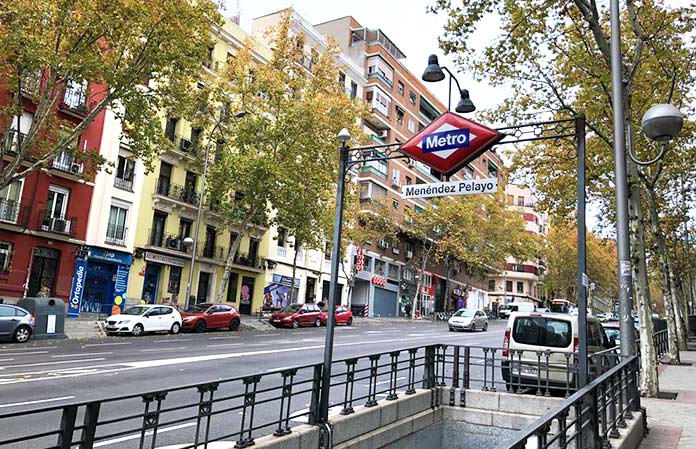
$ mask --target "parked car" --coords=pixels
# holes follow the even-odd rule
[[[479,330],[486,331],[488,327],[488,317],[483,310],[477,309],[469,309],[463,308],[456,311],[448,321],[448,326],[450,331],[461,330],[465,330],[474,331]]]
[[[568,388],[573,389],[576,383],[574,374],[568,374],[568,365],[577,363],[576,356],[570,357],[570,353],[577,353],[579,344],[578,315],[553,313],[549,314],[534,313],[513,313],[509,319],[504,334],[501,368],[503,378],[509,390],[518,386],[536,387],[538,385],[546,386],[547,379],[551,390],[558,389],[564,391]],[[613,347],[597,318],[587,317],[587,324],[588,353],[599,352]],[[589,359],[589,370],[593,372],[593,359]],[[546,350],[550,352],[547,362]]]
[[[153,305],[149,304],[129,307],[119,314],[109,316],[106,320],[105,330],[108,335],[121,334],[126,333],[135,336],[140,336],[147,332],[152,332],[167,331],[173,334],[178,334],[181,328],[182,319],[178,310],[171,306],[165,305]]]
[[[513,302],[505,305],[505,307],[500,310],[499,313],[500,318],[510,318],[511,313],[518,312],[535,312],[535,304],[531,302]]]
[[[341,306],[336,306],[335,311],[335,324],[344,324],[348,326],[352,326],[353,316],[351,310],[345,307]],[[322,326],[326,326],[328,318],[328,307],[324,306],[321,310],[320,317]]]
[[[0,305],[0,339],[8,338],[17,343],[24,343],[28,341],[34,333],[35,323],[35,317],[28,311],[20,307],[12,305],[3,305]]]
[[[620,321],[610,321],[602,323],[602,326],[610,342],[614,342],[615,346],[619,346],[621,341],[620,325]],[[634,327],[634,341],[637,341],[639,337],[638,332]]]
[[[271,324],[276,327],[287,327],[298,328],[302,326],[312,326],[321,327],[321,309],[315,304],[296,304],[290,304],[281,310],[273,313],[270,320]]]
[[[238,329],[240,324],[240,315],[234,307],[224,304],[201,303],[187,307],[181,315],[183,320],[182,327],[185,330],[193,330],[197,332],[204,332],[210,329],[217,329],[226,328],[233,331]]]

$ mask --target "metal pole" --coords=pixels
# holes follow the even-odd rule
[[[579,339],[578,356],[578,388],[582,388],[586,385],[588,380],[587,357],[587,300],[585,282],[586,284],[586,221],[585,217],[586,207],[585,168],[585,115],[578,115],[575,119],[575,131],[577,142],[577,263],[577,289]]]
[[[611,33],[611,55],[613,119],[614,130],[615,174],[617,230],[618,273],[621,341],[621,355],[632,355],[634,351],[633,319],[631,315],[632,307],[632,273],[630,259],[628,200],[628,186],[625,149],[624,118],[624,105],[623,66],[621,56],[620,13],[618,0],[611,0],[610,9]]]
[[[339,265],[341,260],[340,254],[344,195],[345,175],[348,159],[348,149],[345,141],[340,149],[337,191],[336,194],[336,206],[333,237],[330,286],[328,302],[327,325],[325,339],[324,356],[319,411],[319,422],[327,422],[328,416],[332,358],[333,356],[333,342],[334,338],[336,294],[337,293]]]
[[[209,151],[209,145],[206,145],[206,147],[201,184],[201,192],[199,196],[194,236],[193,241],[189,274],[186,292],[185,305],[189,305],[190,297],[192,288],[193,280],[194,267],[199,235],[200,226],[203,204],[203,200],[205,192],[205,187],[208,163]]]
[[[449,75],[449,79],[448,98],[448,112],[452,111],[451,110],[451,95],[452,83],[452,79],[453,77],[451,73]]]

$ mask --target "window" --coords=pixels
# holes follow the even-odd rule
[[[15,309],[12,307],[4,306],[0,306],[0,317],[14,317],[15,315]]]
[[[346,82],[346,76],[344,72],[339,71],[338,82],[342,89],[345,88]]]
[[[403,279],[409,281],[413,281],[414,279],[414,274],[412,270],[405,270],[401,273],[403,273]]]
[[[407,176],[405,178],[405,184],[407,185],[411,185],[413,182],[411,177]]]
[[[400,278],[400,269],[398,265],[394,264],[389,264],[388,269],[388,278],[394,280],[399,280]]]
[[[18,118],[15,116],[10,127],[9,132],[2,143],[6,145],[9,143],[9,153],[16,153],[24,138],[31,128],[33,121],[33,114],[27,112],[23,112],[19,120],[19,127],[17,122]]]
[[[412,91],[410,91],[409,94],[409,100],[412,105],[415,105],[416,103],[416,98],[417,100],[416,94]]]
[[[423,281],[422,285],[427,288],[430,288],[432,285],[432,276],[429,274],[425,274],[424,272],[423,277]]]
[[[413,253],[414,249],[414,245],[412,242],[408,241],[406,241],[405,244],[405,248],[406,252],[408,252]]]
[[[87,88],[87,80],[81,82],[71,81],[67,81],[64,95],[63,102],[68,108],[79,110],[83,110],[86,108]]]
[[[151,230],[150,245],[155,246],[161,247],[163,245],[164,235],[164,231],[167,215],[159,212],[155,212],[153,216],[153,221]]]
[[[13,243],[10,242],[0,241],[0,274],[7,274],[10,272],[11,260],[13,252]]]
[[[405,111],[399,107],[397,105],[396,110],[396,120],[398,124],[403,125],[404,118],[405,114]]]
[[[409,119],[408,121],[408,125],[407,127],[409,132],[414,133],[415,131],[415,122],[413,119]]]
[[[488,283],[488,291],[495,291],[496,285],[495,280],[489,280]]]
[[[135,161],[120,155],[119,154],[114,186],[118,188],[130,191],[133,191],[133,185],[135,165]]]
[[[277,237],[279,247],[285,247],[287,242],[287,229],[283,228],[284,227],[279,227],[278,230],[278,239]]]
[[[198,145],[199,146],[201,142],[201,138],[203,133],[203,129],[199,128],[196,128],[191,130],[191,146],[194,152]]]
[[[514,323],[513,334],[514,341],[521,344],[537,346],[561,348],[568,347],[571,343],[571,329],[570,322],[564,320],[541,317],[530,317],[526,316],[517,318]]]
[[[213,66],[213,60],[214,46],[208,47],[206,57],[207,58],[203,61],[203,65],[211,70]]]
[[[111,206],[106,236],[106,243],[120,245],[125,245],[126,234],[127,230],[126,224],[127,222],[128,208],[120,206],[120,204]]]
[[[517,205],[520,206],[524,206],[524,197],[522,196],[518,196],[517,199]]]
[[[66,219],[66,214],[69,195],[69,190],[61,186],[50,185],[46,205],[46,209],[43,213],[42,230],[66,234],[70,234],[70,229],[71,221]]]
[[[176,118],[172,118],[170,117],[167,122],[166,124],[165,131],[165,135],[170,141],[174,142],[176,139],[176,129],[178,121],[178,119]]]
[[[353,81],[351,81],[350,94],[350,99],[353,100],[357,97],[357,92],[358,84]]]
[[[506,292],[512,292],[513,290],[512,281],[506,281]]]
[[[396,168],[393,168],[392,171],[392,185],[398,186],[401,184],[400,181],[400,169]]]
[[[375,260],[374,272],[378,275],[383,276],[387,275],[386,274],[386,262],[382,260],[376,259]]]
[[[180,290],[180,286],[182,271],[181,267],[172,266],[171,265],[167,292],[170,293],[178,294]]]
[[[366,181],[368,182],[360,182],[360,200],[368,200],[374,198],[382,198],[386,197],[387,193],[387,189],[383,187],[372,182]]]
[[[180,239],[183,239],[191,236],[192,222],[192,221],[185,219],[181,218],[183,219],[180,219],[179,227],[179,231],[178,235]]]
[[[10,223],[17,223],[19,212],[19,207],[21,200],[21,196],[23,181],[19,180],[20,181],[13,181],[11,184],[0,191],[0,221]]]
[[[391,98],[381,89],[375,86],[368,93],[367,100],[371,101],[372,107],[387,117],[390,117]]]
[[[205,241],[203,249],[203,257],[212,258],[216,256],[216,242],[217,232],[215,228],[211,226],[206,226],[206,234]]]
[[[379,56],[372,56],[367,58],[368,72],[368,78],[376,77],[388,85],[391,90],[393,84],[394,69],[383,59]]]
[[[399,201],[395,199],[392,199],[392,207],[396,210],[398,210],[399,206]]]
[[[157,194],[168,196],[170,188],[171,180],[172,165],[165,162],[161,162],[159,175],[157,187]]]
[[[400,81],[398,81],[397,84],[397,91],[400,95],[404,95],[404,84]]]
[[[187,171],[185,180],[184,189],[180,199],[188,204],[197,205],[198,201],[198,196],[196,192],[197,176],[194,172]]]
[[[516,289],[517,293],[524,293],[524,283],[519,281],[517,282],[516,283]]]
[[[512,195],[507,195],[506,194],[507,204],[512,205],[514,204],[514,196]]]
[[[365,255],[364,258],[363,267],[363,271],[372,271],[372,264],[373,258],[370,256]]]

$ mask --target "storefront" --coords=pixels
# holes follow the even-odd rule
[[[174,301],[174,298],[168,296],[166,301],[163,296],[165,292],[172,293],[172,281],[176,278],[176,292],[180,287],[181,273],[186,261],[180,258],[147,251],[144,255],[144,260],[146,264],[140,273],[144,278],[141,299],[147,303],[155,303]],[[169,281],[166,290],[164,285],[165,281],[165,271],[169,271]],[[163,292],[162,296],[158,293]]]
[[[87,268],[80,312],[111,314],[113,306],[125,307],[126,301],[126,293],[128,285],[129,272],[133,259],[131,254],[114,250],[95,247],[87,247]]]

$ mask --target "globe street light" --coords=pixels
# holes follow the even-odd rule
[[[428,82],[439,82],[445,78],[445,71],[450,75],[449,84],[448,107],[448,111],[451,110],[451,99],[452,79],[456,82],[460,94],[460,98],[454,110],[459,113],[468,113],[473,112],[477,109],[471,100],[467,89],[462,89],[459,83],[450,70],[443,66],[439,65],[437,56],[433,54],[428,57],[428,64],[422,76],[422,80]]]

